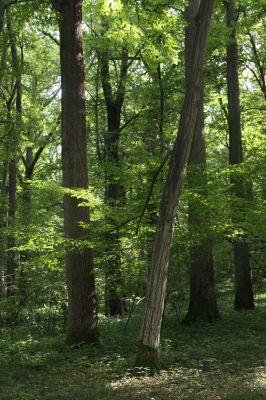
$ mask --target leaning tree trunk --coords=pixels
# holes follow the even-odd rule
[[[143,321],[140,334],[140,342],[136,365],[147,366],[155,368],[159,368],[159,354],[160,334],[166,289],[169,259],[174,223],[178,205],[178,201],[182,190],[185,171],[189,156],[193,135],[195,131],[198,112],[200,105],[202,78],[202,72],[211,16],[214,2],[213,0],[197,1],[191,0],[186,13],[189,25],[186,29],[188,40],[191,40],[192,58],[189,68],[190,79],[186,84],[185,97],[181,114],[178,133],[174,146],[170,161],[169,170],[163,193],[160,209],[159,221],[153,248],[152,258],[149,273]],[[195,34],[192,33],[195,28]]]
[[[219,316],[217,305],[214,278],[214,272],[212,246],[212,242],[210,238],[199,238],[190,247],[190,295],[188,312],[183,321],[186,325],[199,321],[204,321],[211,322],[216,320]],[[189,189],[194,193],[206,199],[207,195],[206,154],[206,149],[204,132],[203,92],[199,111],[189,159],[188,181]],[[200,210],[199,207],[192,199],[188,205],[188,209],[189,225],[191,229],[191,237],[195,227],[207,227],[209,219],[208,210],[204,209],[204,205]]]
[[[85,115],[85,93],[82,39],[82,0],[70,0],[66,2],[53,2],[54,7],[60,12],[60,52],[62,96],[62,155],[63,181],[65,188],[70,189],[81,188],[88,189],[87,142]],[[95,283],[94,279],[92,253],[87,244],[88,232],[81,224],[89,225],[89,210],[87,206],[81,206],[82,201],[67,193],[64,198],[64,224],[66,239],[70,241],[70,245],[66,251],[67,280],[68,290],[68,343],[98,343],[98,336]]]
[[[229,146],[229,160],[231,167],[242,163],[243,159],[242,143],[241,122],[240,110],[239,89],[238,64],[238,47],[237,43],[235,25],[237,17],[237,12],[234,0],[226,2],[227,25],[231,30],[230,41],[227,47],[227,81],[228,103]],[[235,270],[235,310],[254,309],[254,300],[251,275],[251,268],[249,258],[248,244],[246,242],[244,237],[240,237],[239,239],[234,241],[233,246]],[[232,194],[238,199],[244,200],[246,194],[244,177],[236,176],[232,170],[231,179]],[[232,219],[235,224],[239,224],[241,221],[239,217],[239,210],[233,204],[232,209]],[[241,214],[243,219],[244,213]]]

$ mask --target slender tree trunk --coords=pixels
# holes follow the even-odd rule
[[[107,204],[114,209],[121,206],[123,195],[123,187],[117,177],[117,174],[108,172],[109,169],[119,168],[120,163],[119,150],[119,144],[120,132],[119,132],[121,116],[121,109],[117,109],[116,104],[107,104],[107,125],[108,131],[105,140],[105,149],[107,166],[105,199]],[[122,297],[121,288],[121,253],[119,237],[119,227],[113,226],[111,231],[106,234],[106,242],[108,246],[106,253],[106,258],[107,262],[106,269],[106,299],[109,299],[106,303],[106,315],[114,316],[123,314],[123,311],[120,306],[120,298]]]
[[[0,297],[1,299],[4,295],[4,283],[5,261],[5,254],[4,256],[6,246],[5,239],[5,235],[3,234],[3,230],[6,224],[6,205],[7,183],[7,179],[8,163],[9,162],[5,161],[2,166],[1,186],[0,199]]]
[[[60,48],[62,95],[62,161],[64,186],[69,189],[79,188],[88,189],[87,144],[87,140],[85,116],[85,98],[84,67],[82,41],[82,0],[70,0],[66,2],[53,2],[54,7],[60,12]],[[80,206],[81,201],[67,193],[64,198],[64,224],[66,238],[75,242],[75,249],[73,249],[73,242],[66,252],[67,279],[68,291],[68,343],[98,343],[98,336],[95,283],[94,278],[92,254],[86,243],[88,232],[80,223],[89,225],[89,209],[85,206]]]
[[[115,209],[121,207],[125,198],[124,191],[124,187],[116,172],[121,166],[121,160],[119,151],[121,116],[122,109],[124,101],[126,80],[128,69],[128,53],[127,49],[123,49],[121,58],[120,75],[116,93],[113,93],[109,68],[109,56],[108,51],[103,51],[99,50],[99,59],[102,85],[106,104],[107,126],[107,131],[104,139],[105,153],[106,180],[105,201],[115,214]],[[106,269],[105,276],[106,280],[105,295],[105,314],[112,316],[118,315],[122,316],[124,312],[124,308],[121,299],[123,297],[122,290],[121,261],[120,235],[119,227],[113,225],[112,221],[108,221],[112,226],[111,230],[107,232],[105,237],[107,245],[106,256]]]
[[[228,102],[229,147],[229,162],[231,166],[241,164],[243,160],[241,123],[239,92],[238,61],[238,47],[236,35],[235,25],[237,17],[237,12],[234,0],[226,2],[227,25],[231,30],[230,41],[227,47],[227,80]],[[235,271],[235,310],[254,309],[254,300],[251,275],[251,270],[248,247],[244,237],[240,237],[239,240],[235,240],[233,244]],[[244,200],[246,195],[245,182],[245,178],[238,176],[236,178],[232,170],[231,179],[232,194],[237,198]],[[239,223],[238,210],[233,205],[232,210],[232,219],[235,224]]]
[[[4,0],[0,0],[0,35],[2,31],[4,26],[4,22],[5,8]]]
[[[212,242],[210,238],[199,239],[199,242],[190,246],[190,296],[188,312],[183,322],[189,324],[198,321],[214,322],[219,316],[217,305],[214,278],[214,272],[212,246]],[[188,183],[190,190],[197,194],[206,198],[207,196],[206,156],[206,150],[204,134],[203,92],[191,149],[189,161],[190,168],[188,171]],[[188,205],[189,223],[192,233],[195,226],[207,226],[209,218],[207,210],[201,209],[191,200]]]
[[[9,231],[7,239],[7,273],[6,277],[7,291],[7,296],[14,295],[15,291],[15,281],[16,265],[16,261],[15,254],[13,249],[16,243],[14,233],[12,233],[12,229],[14,229],[16,208],[16,186],[17,170],[16,161],[12,160],[9,164],[9,174],[8,197],[9,204],[8,211],[8,225]]]
[[[25,168],[25,172],[24,179],[22,187],[22,216],[21,220],[24,231],[23,242],[27,243],[29,239],[29,228],[31,224],[32,220],[32,200],[31,185],[30,181],[32,180],[33,174],[29,167],[33,161],[33,151],[32,147],[26,147]],[[20,252],[20,264],[18,282],[18,286],[20,295],[20,299],[21,305],[25,306],[28,302],[28,283],[27,274],[28,266],[30,259],[30,254],[29,250],[24,250]],[[29,141],[32,137],[28,137]]]
[[[9,165],[9,199],[8,222],[9,232],[7,240],[7,295],[9,296],[15,294],[15,281],[17,266],[16,254],[14,250],[16,243],[15,237],[11,230],[15,227],[16,204],[16,196],[17,164],[17,153],[21,126],[22,104],[22,85],[21,80],[22,66],[22,59],[19,58],[16,42],[16,37],[14,33],[12,24],[8,17],[7,27],[10,43],[12,62],[13,73],[16,78],[16,124],[14,130],[12,130],[12,135],[10,144],[12,155]]]
[[[190,79],[186,86],[185,97],[181,114],[178,133],[174,146],[170,161],[168,176],[165,184],[161,203],[159,220],[153,249],[151,265],[149,272],[148,284],[144,312],[144,316],[140,334],[140,344],[137,358],[136,365],[146,365],[154,368],[158,368],[161,323],[162,319],[166,289],[170,250],[175,218],[182,189],[186,166],[188,161],[193,135],[195,131],[197,118],[200,105],[202,78],[202,72],[211,16],[214,2],[213,0],[206,0],[198,2],[191,0],[186,13],[189,25],[186,29],[187,38],[191,40],[192,57],[192,61],[189,68]],[[196,34],[192,34],[194,24]]]

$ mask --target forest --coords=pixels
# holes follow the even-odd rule
[[[0,0],[0,400],[266,400],[266,207],[266,0]]]

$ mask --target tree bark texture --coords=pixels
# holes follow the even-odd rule
[[[229,41],[227,48],[227,81],[228,103],[229,148],[229,162],[231,166],[241,164],[243,160],[241,121],[239,91],[238,60],[238,47],[235,27],[237,16],[237,12],[234,0],[230,0],[225,3],[226,9],[227,25],[231,30]],[[240,237],[239,240],[235,240],[233,245],[235,272],[235,310],[254,309],[254,298],[252,286],[251,270],[248,247],[244,237]],[[244,178],[239,176],[235,176],[232,170],[230,181],[231,179],[232,194],[237,198],[244,200],[246,193]],[[240,222],[238,218],[238,210],[232,205],[232,221],[237,224]]]
[[[65,188],[70,189],[79,188],[88,189],[87,142],[85,114],[85,100],[84,67],[82,41],[82,0],[69,0],[64,2],[58,2],[57,8],[60,12],[60,50],[62,97],[62,157],[63,181]],[[89,224],[89,209],[85,206],[80,206],[81,201],[67,193],[64,198],[64,225],[66,238],[72,242],[66,252],[67,281],[68,289],[68,343],[98,343],[98,336],[95,283],[94,278],[92,254],[86,243],[81,243],[87,239],[88,233],[80,223]]]
[[[189,69],[189,74],[190,78],[186,83],[185,97],[181,114],[178,133],[171,156],[167,179],[165,183],[160,209],[159,221],[153,248],[151,264],[149,273],[144,314],[140,335],[140,345],[136,365],[150,365],[153,359],[156,367],[157,361],[157,354],[159,350],[161,325],[165,298],[170,250],[175,218],[182,189],[186,166],[188,161],[193,135],[195,131],[197,118],[200,105],[202,78],[202,72],[211,16],[214,2],[213,0],[200,1],[200,6],[196,13],[191,17],[187,16],[189,24],[186,30],[186,34],[187,40],[191,40],[191,48],[192,54]],[[190,5],[196,5],[197,2],[191,0]],[[145,352],[143,352],[143,346],[145,346]],[[194,28],[196,33],[193,34]]]

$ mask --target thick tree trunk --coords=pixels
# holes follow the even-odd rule
[[[213,0],[205,0],[200,2],[191,0],[187,12],[187,17],[190,25],[186,28],[187,32],[187,36],[191,41],[192,61],[189,67],[190,80],[187,83],[185,97],[181,114],[177,139],[176,139],[170,161],[168,176],[165,184],[161,203],[159,220],[153,249],[151,265],[149,272],[148,284],[146,298],[143,321],[140,334],[140,345],[136,365],[146,365],[158,368],[158,355],[160,340],[160,334],[166,289],[170,248],[178,202],[182,190],[185,171],[189,156],[193,135],[195,131],[198,112],[200,105],[202,78],[202,72],[211,16],[214,2]],[[194,24],[196,25],[195,29],[196,34],[192,34]]]
[[[214,322],[219,316],[217,305],[214,278],[213,256],[212,249],[212,242],[210,238],[205,239],[200,239],[199,243],[191,245],[190,250],[190,296],[188,312],[183,322],[189,324],[200,321]],[[188,181],[189,187],[192,191],[200,196],[207,197],[206,155],[204,132],[203,94],[203,93],[195,131],[193,139],[189,161],[190,168],[188,172]],[[200,209],[192,200],[188,203],[189,223],[193,235],[193,228],[196,226],[205,226],[207,229],[208,219],[208,211]]]
[[[85,117],[85,96],[83,50],[82,45],[82,0],[70,0],[66,2],[57,2],[57,8],[60,12],[60,48],[62,95],[62,161],[64,186],[69,189],[80,188],[88,189],[87,148],[87,141]],[[89,209],[85,206],[80,206],[81,201],[67,193],[64,198],[64,224],[66,238],[75,242],[75,250],[72,243],[67,250],[66,256],[68,294],[68,343],[98,343],[98,336],[95,283],[94,278],[92,254],[85,241],[89,235],[87,231],[81,224],[89,224]]]
[[[231,166],[241,164],[243,160],[241,122],[239,92],[238,61],[238,48],[236,36],[235,25],[237,17],[237,12],[234,0],[226,1],[227,26],[231,29],[230,42],[227,46],[227,80],[228,102],[229,147],[229,162]],[[251,275],[251,270],[248,247],[244,237],[240,237],[239,240],[235,240],[233,244],[235,271],[235,310],[254,309],[254,300]],[[246,194],[244,178],[234,176],[234,171],[232,171],[231,180],[232,194],[238,198],[244,199]],[[233,205],[232,210],[232,219],[235,224],[239,223],[238,216],[238,211]]]

